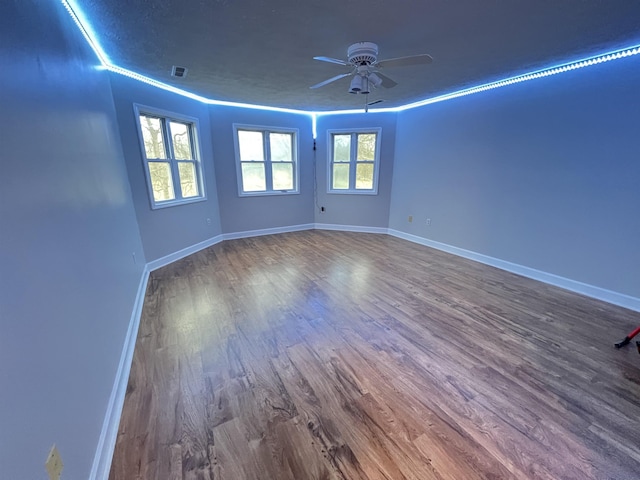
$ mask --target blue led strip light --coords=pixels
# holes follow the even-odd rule
[[[312,113],[312,134],[314,141],[317,137],[317,113]]]
[[[136,80],[148,84],[157,88],[172,92],[203,103],[212,105],[229,106],[239,108],[249,108],[259,110],[264,110],[313,116],[313,112],[291,109],[234,102],[210,99],[176,87],[161,82],[129,70],[112,65],[108,65],[104,67],[110,71]]]
[[[124,68],[113,65],[100,46],[93,31],[84,17],[78,12],[82,11],[74,4],[74,0],[61,0],[62,3],[90,46],[93,50],[100,61],[101,66],[110,71],[142,82],[163,90],[169,91],[177,94],[206,104],[263,110],[312,116],[314,112],[299,110],[234,102],[211,99],[167,84],[153,79]]]
[[[74,4],[74,0],[60,0],[103,65],[108,70],[148,84],[201,102],[206,104],[264,110],[288,113],[310,115],[312,119],[315,139],[315,132],[317,116],[324,115],[349,114],[363,114],[362,109],[358,109],[330,111],[308,111],[217,100],[204,97],[150,78],[112,64],[107,56],[100,46],[93,31],[86,20],[80,13],[80,9]],[[473,94],[531,80],[537,79],[636,55],[640,53],[640,45],[636,45],[543,69],[485,84],[429,98],[397,107],[370,109],[369,113],[397,112]]]
[[[109,66],[111,63],[108,57],[101,47],[96,38],[96,35],[90,27],[88,22],[81,13],[81,10],[74,5],[70,5],[73,0],[61,0],[63,5],[81,32],[87,42],[92,49],[93,50],[103,66]]]
[[[187,91],[155,80],[132,71],[119,67],[111,65],[106,65],[105,68],[110,71],[119,74],[164,90],[170,91],[178,94],[204,103],[208,102],[207,98]]]
[[[516,76],[474,87],[457,91],[451,93],[430,98],[388,110],[386,111],[400,111],[468,95],[523,82],[554,75],[619,59],[639,54],[640,52],[640,45],[626,48],[563,64]]]

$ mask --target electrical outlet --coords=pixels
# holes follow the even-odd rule
[[[413,217],[414,216],[410,215],[408,217],[408,221],[410,224],[413,220]]]
[[[426,220],[426,225],[429,226],[431,225],[431,220],[432,219],[428,218]]]
[[[207,218],[206,221],[207,225],[211,225],[211,223],[212,223],[210,218]]]
[[[58,450],[55,444],[52,447],[45,463],[45,467],[48,474],[50,480],[59,480],[64,466],[62,461]]]

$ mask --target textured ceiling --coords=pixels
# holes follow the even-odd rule
[[[617,48],[640,43],[640,0],[247,0],[75,0],[91,23],[103,48],[114,64],[213,99],[308,110],[332,110],[358,108],[364,104],[364,96],[348,94],[349,77],[313,91],[307,87],[349,70],[342,66],[313,60],[314,55],[345,59],[348,45],[362,40],[379,44],[379,59],[423,53],[430,53],[435,61],[430,65],[388,68],[383,72],[399,83],[395,88],[374,90],[368,101],[383,99],[382,107],[391,107]],[[182,80],[170,76],[173,65],[188,67],[188,76]]]

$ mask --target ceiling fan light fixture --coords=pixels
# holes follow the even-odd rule
[[[355,94],[359,93],[362,89],[363,85],[363,79],[364,78],[359,75],[355,75],[351,82],[350,86],[349,93]]]
[[[362,87],[360,92],[358,93],[365,94],[369,94],[370,92],[369,85],[369,81],[368,77],[364,76],[366,77],[362,77]]]
[[[376,88],[380,87],[382,84],[382,80],[379,76],[374,73],[370,73],[368,77],[369,84]]]

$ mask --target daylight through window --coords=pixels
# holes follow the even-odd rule
[[[241,196],[248,195],[283,194],[298,193],[297,162],[297,130],[234,125],[236,145],[236,157],[239,193]]]
[[[147,180],[152,208],[168,206],[205,199],[200,158],[198,149],[196,121],[185,117],[136,106],[136,113],[138,118],[142,147],[146,169]]]
[[[367,193],[372,194],[377,193],[379,154],[379,147],[380,129],[358,131],[329,131],[330,158],[329,163],[329,191],[335,193]]]

